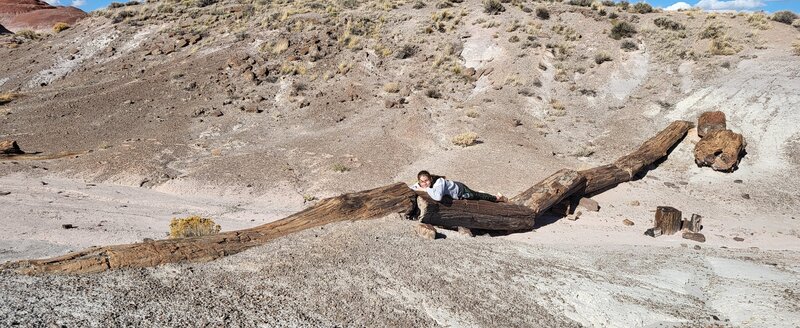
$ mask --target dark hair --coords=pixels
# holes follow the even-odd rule
[[[431,186],[440,178],[444,179],[447,177],[443,176],[433,175],[428,172],[429,171],[423,170],[417,174],[417,177],[418,181],[421,176],[425,176],[429,178],[431,185]]]

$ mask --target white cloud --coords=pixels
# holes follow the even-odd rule
[[[705,10],[750,10],[765,6],[764,2],[757,0],[731,0],[727,1],[719,0],[701,0],[694,6],[701,8]]]
[[[61,5],[60,0],[46,0],[44,1],[51,5],[56,6]]]
[[[663,9],[669,11],[686,10],[691,9],[692,6],[685,2],[678,2],[674,4]]]
[[[85,5],[85,0],[73,0],[71,4],[71,6],[78,7]]]

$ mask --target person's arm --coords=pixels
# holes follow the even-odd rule
[[[427,190],[426,190],[432,199],[436,201],[441,201],[443,197],[444,193],[445,185],[445,179],[441,178],[434,183],[434,184],[431,188],[427,188]]]

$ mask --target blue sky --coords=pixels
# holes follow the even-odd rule
[[[708,10],[737,10],[756,11],[763,10],[768,12],[772,12],[782,10],[790,10],[800,14],[800,0],[645,0],[655,7],[667,8],[671,6],[675,6],[674,8],[689,6],[696,6]],[[90,11],[107,6],[112,0],[44,0],[52,4],[63,5],[74,5],[86,11]],[[115,0],[118,2],[126,2],[126,0]],[[632,3],[637,2],[636,0],[627,0]]]

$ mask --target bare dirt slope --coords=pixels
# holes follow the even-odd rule
[[[51,160],[0,160],[0,260],[53,256],[92,245],[124,243],[165,236],[170,218],[202,213],[232,230],[278,219],[320,198],[401,181],[412,182],[417,171],[427,169],[467,183],[471,188],[514,195],[561,167],[583,169],[609,162],[634,148],[674,119],[694,120],[704,110],[721,110],[728,116],[728,127],[743,134],[749,145],[737,171],[727,174],[695,166],[692,153],[698,138],[693,130],[663,163],[642,178],[598,195],[600,212],[585,212],[577,222],[545,216],[534,231],[491,238],[451,238],[423,244],[399,221],[338,226],[330,235],[311,232],[214,263],[80,277],[21,277],[4,274],[1,313],[12,314],[7,324],[59,321],[92,325],[100,317],[114,317],[117,324],[182,324],[188,315],[167,306],[158,288],[176,287],[174,299],[192,299],[189,290],[200,288],[206,296],[193,298],[203,321],[245,324],[374,325],[376,317],[400,325],[510,325],[592,326],[701,325],[781,326],[797,320],[798,301],[792,288],[800,236],[799,121],[800,58],[790,49],[800,31],[760,14],[684,12],[635,13],[618,6],[584,7],[546,1],[511,1],[496,16],[486,12],[481,1],[418,4],[410,1],[273,2],[255,1],[154,1],[95,12],[69,29],[53,35],[0,36],[0,94],[12,93],[19,98],[0,106],[0,139],[16,139],[24,150],[48,155],[75,154]],[[647,237],[641,233],[652,224],[653,209],[664,204],[704,216],[706,241],[699,252],[679,236]],[[15,306],[13,300],[53,293],[80,305],[44,298],[32,311]],[[479,142],[466,148],[452,144],[452,138],[467,131],[477,133]],[[137,311],[123,311],[120,300],[125,292],[137,294]],[[624,21],[637,32],[612,39],[614,26]],[[522,314],[500,317],[498,308]],[[441,269],[440,276],[426,275],[432,267]],[[196,281],[215,281],[214,285],[200,287]],[[337,309],[353,309],[346,319]],[[222,302],[238,298],[252,300],[239,303]],[[78,228],[60,229],[67,222]]]

